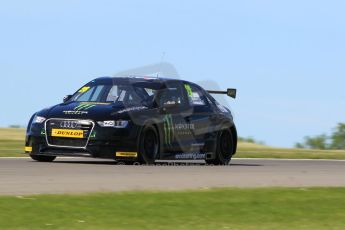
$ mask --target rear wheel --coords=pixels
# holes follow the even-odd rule
[[[153,164],[158,155],[159,149],[159,139],[158,134],[154,126],[149,125],[143,128],[142,134],[140,138],[139,147],[139,157],[140,163],[149,164]]]
[[[219,131],[219,132],[217,136],[215,152],[215,158],[206,160],[206,163],[210,164],[219,165],[227,165],[230,163],[232,156],[234,146],[232,134],[230,130],[226,129]]]
[[[56,156],[52,156],[40,155],[30,155],[31,158],[36,161],[43,162],[51,162],[55,160]]]

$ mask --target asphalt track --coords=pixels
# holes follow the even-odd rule
[[[173,161],[168,163],[172,165],[136,166],[116,165],[114,161],[89,159],[85,158],[61,158],[51,163],[35,162],[28,158],[0,158],[0,195],[22,195],[48,193],[52,194],[65,193],[96,192],[139,190],[174,190],[222,187],[263,187],[272,186],[295,187],[324,186],[345,186],[345,161],[325,160],[284,160],[262,159],[233,159],[231,166],[208,166],[195,162],[189,162],[190,166],[180,165],[173,165]]]

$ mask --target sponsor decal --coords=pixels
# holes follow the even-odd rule
[[[177,154],[175,155],[175,159],[190,159],[194,160],[201,159],[205,159],[206,154],[204,153],[180,153],[182,154]]]
[[[80,104],[96,105],[108,105],[112,103],[107,102],[80,102]]]
[[[164,116],[163,121],[164,130],[165,138],[165,144],[170,145],[171,145],[174,138],[174,132],[172,116],[171,114],[168,114]]]
[[[116,152],[116,157],[136,157],[138,156],[137,152]]]
[[[91,88],[89,86],[85,86],[83,87],[77,92],[82,93],[88,92],[87,91]]]
[[[196,129],[194,128],[194,124],[180,123],[174,125],[174,131],[179,135],[192,135],[192,130]]]
[[[191,88],[190,85],[186,84],[184,84],[184,86],[186,90],[189,97],[193,97],[193,93]]]
[[[81,115],[88,114],[88,111],[64,111],[62,112],[66,115]]]
[[[166,145],[171,145],[174,140],[176,135],[192,135],[192,130],[194,130],[195,129],[194,124],[180,123],[178,123],[174,124],[173,122],[172,115],[170,114],[166,114],[163,119],[164,136],[164,141]]]
[[[75,110],[73,111],[85,111],[91,108],[96,106],[95,104],[85,103],[81,103],[73,109]]]
[[[84,136],[84,131],[82,130],[78,130],[62,129],[52,129],[52,131],[51,136],[55,137],[59,137],[76,138],[83,138]]]
[[[96,131],[92,131],[92,134],[91,132],[90,138],[96,138]]]
[[[91,108],[95,107],[97,105],[94,103],[81,103],[72,110],[67,111],[63,111],[64,114],[69,115],[81,115],[88,114],[88,113],[87,109],[88,110]]]
[[[45,130],[46,129],[42,128],[40,133],[43,137],[46,133]]]
[[[25,146],[24,150],[26,151],[24,152],[32,152],[32,147],[30,146]]]
[[[132,111],[143,110],[149,108],[145,106],[134,106],[136,107],[131,107],[121,110],[118,111],[112,114],[112,115],[117,114],[119,114]]]

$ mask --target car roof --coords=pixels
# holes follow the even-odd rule
[[[182,79],[170,78],[155,77],[149,76],[131,75],[125,76],[106,77],[100,77],[93,80],[94,81],[107,81],[111,80],[117,82],[149,82],[162,83],[174,81],[177,81],[189,83],[188,81],[180,80]]]

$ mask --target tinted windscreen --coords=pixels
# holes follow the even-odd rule
[[[157,84],[152,84],[137,82],[135,83],[128,83],[100,84],[94,83],[86,85],[76,92],[71,99],[71,101],[90,102],[115,103],[122,103],[128,105],[140,105],[152,102],[155,95],[157,91]]]

